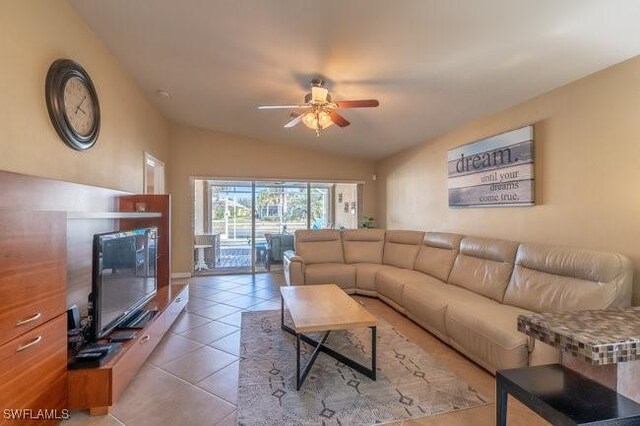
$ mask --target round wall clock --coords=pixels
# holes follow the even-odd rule
[[[47,107],[52,124],[63,141],[70,147],[76,150],[87,150],[95,144],[98,137],[100,126],[100,110],[96,91],[88,73],[77,63],[68,59],[58,59],[51,65],[47,74],[45,91]]]

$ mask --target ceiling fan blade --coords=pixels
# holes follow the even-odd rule
[[[309,106],[305,104],[301,104],[303,105],[276,105],[258,106],[258,109],[293,109],[306,108]]]
[[[375,107],[379,106],[379,101],[375,99],[368,99],[366,100],[349,100],[333,101],[339,108],[358,108]]]
[[[336,112],[332,110],[329,114],[331,121],[340,127],[345,127],[351,124],[350,123],[350,122],[346,120],[346,119]]]
[[[295,126],[301,122],[305,114],[303,113],[296,115],[291,114],[293,118],[284,125],[285,128],[290,128]]]

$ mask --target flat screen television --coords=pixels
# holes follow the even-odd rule
[[[93,272],[91,302],[91,337],[96,340],[105,336],[121,324],[136,314],[157,292],[157,227],[150,227],[124,231],[114,232],[94,235],[93,246]]]

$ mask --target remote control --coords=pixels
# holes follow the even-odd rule
[[[104,354],[100,352],[85,352],[83,353],[78,353],[75,357],[77,361],[85,361],[94,360],[102,357]]]
[[[94,344],[80,350],[80,353],[87,352],[92,352],[107,353],[113,349],[113,346],[110,344]]]

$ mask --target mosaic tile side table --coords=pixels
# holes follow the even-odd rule
[[[560,349],[562,353],[562,364],[577,372],[616,391],[620,394],[640,403],[640,306],[609,310],[598,310],[557,313],[543,313],[518,316],[518,330],[535,339]]]
[[[496,425],[506,426],[507,398],[510,394],[543,417],[555,425],[640,425],[640,306],[622,309],[530,314],[518,316],[518,330],[536,340],[560,349],[562,356],[562,365],[557,364],[497,371],[496,376]]]

